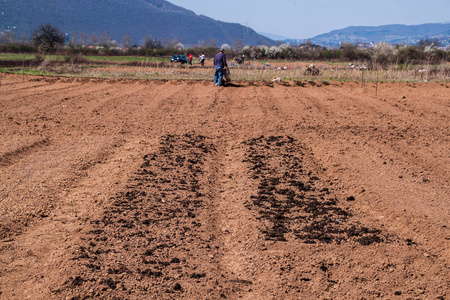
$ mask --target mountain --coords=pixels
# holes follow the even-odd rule
[[[415,44],[422,39],[433,39],[438,38],[443,46],[447,46],[450,45],[450,23],[429,23],[431,24],[413,25],[397,25],[369,26],[352,26],[316,36],[310,39],[313,44],[321,45],[327,47],[337,47],[342,42],[374,44],[380,42],[386,42],[390,44]]]
[[[259,32],[257,33],[268,38],[275,41],[279,41],[288,40],[289,38],[287,37],[274,34],[261,32]]]
[[[6,32],[12,30],[18,36],[25,34],[29,37],[33,29],[44,23],[49,23],[57,27],[64,33],[69,35],[73,32],[78,34],[85,33],[89,35],[96,34],[100,36],[107,31],[112,39],[120,42],[125,35],[130,35],[134,44],[140,44],[145,35],[149,34],[152,38],[173,40],[175,37],[186,46],[190,46],[214,39],[219,47],[224,43],[231,45],[237,39],[241,39],[246,45],[255,45],[263,43],[272,44],[273,40],[260,35],[250,28],[239,24],[222,22],[202,15],[198,15],[191,11],[175,5],[165,0],[32,0],[0,0],[0,30]]]

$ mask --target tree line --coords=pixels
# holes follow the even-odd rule
[[[440,41],[436,39],[422,39],[415,45],[392,45],[385,43],[380,43],[370,47],[366,45],[343,43],[337,48],[329,49],[313,44],[309,41],[301,45],[279,44],[272,46],[263,45],[255,46],[245,46],[241,39],[235,40],[232,45],[224,44],[218,46],[215,40],[203,41],[197,45],[190,47],[185,47],[177,38],[160,40],[146,35],[139,46],[135,44],[129,35],[125,35],[120,43],[112,39],[107,31],[100,35],[94,34],[89,35],[85,33],[78,34],[74,32],[69,36],[64,34],[56,27],[50,24],[42,24],[32,32],[31,38],[29,40],[23,35],[18,39],[13,32],[0,32],[0,52],[19,53],[47,53],[97,55],[129,55],[152,56],[169,56],[175,54],[186,54],[191,53],[195,55],[203,53],[212,58],[219,48],[227,49],[228,58],[244,55],[247,59],[271,60],[345,61],[359,62],[384,66],[392,64],[438,64],[450,61],[450,52],[440,49]]]

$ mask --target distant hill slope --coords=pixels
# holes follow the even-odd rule
[[[342,42],[348,42],[353,43],[357,42],[366,43],[371,43],[386,42],[392,44],[416,44],[419,40],[427,38],[439,38],[443,46],[450,45],[450,23],[430,23],[432,24],[412,25],[395,25],[373,26],[353,26],[342,29],[336,30],[310,38],[312,43],[328,47],[336,47]],[[284,42],[290,42],[291,44],[295,44],[300,40],[287,40]]]
[[[43,23],[50,23],[56,26],[64,33],[72,34],[72,32],[102,35],[107,30],[112,38],[120,42],[125,35],[129,34],[135,44],[140,44],[144,36],[148,34],[154,38],[163,39],[167,38],[171,40],[176,37],[182,43],[186,45],[198,44],[203,40],[207,42],[211,39],[215,40],[218,46],[224,43],[231,45],[237,39],[242,39],[245,44],[252,45],[260,44],[264,41],[270,45],[274,42],[268,38],[260,35],[250,28],[242,25],[217,21],[205,16],[200,16],[189,10],[182,8],[164,0],[0,0],[0,30],[12,30],[19,36],[24,33],[29,37],[33,29]]]
[[[275,41],[281,41],[289,39],[288,37],[278,35],[269,33],[262,32],[258,32],[258,34],[259,34]]]
[[[444,44],[448,43],[450,36],[450,23],[446,24],[438,24],[406,25],[388,25],[372,27],[366,26],[352,26],[339,30],[335,30],[328,33],[316,36],[311,39],[312,43],[328,46],[337,46],[341,42],[348,42],[355,43],[356,41],[369,43],[386,42],[392,44],[416,44],[419,40],[427,38],[439,38]]]

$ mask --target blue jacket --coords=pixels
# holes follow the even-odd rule
[[[214,66],[217,67],[227,67],[226,57],[224,53],[220,52],[214,56]]]

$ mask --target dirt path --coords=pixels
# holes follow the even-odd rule
[[[382,298],[447,299],[450,295],[450,246],[449,133],[450,85],[443,83],[382,83],[376,97],[372,85],[365,94],[357,83],[240,83],[228,88],[214,88],[210,82],[29,78],[24,83],[21,76],[6,75],[0,88],[0,207],[0,299],[76,299],[91,298],[114,299],[215,299]]]

